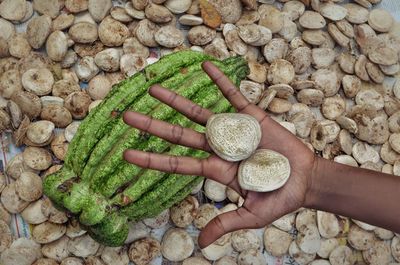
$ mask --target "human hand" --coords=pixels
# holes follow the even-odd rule
[[[243,206],[234,211],[227,212],[216,217],[201,231],[199,238],[199,247],[204,248],[225,234],[236,230],[248,228],[261,228],[286,214],[294,211],[303,206],[306,200],[307,191],[311,184],[311,177],[315,164],[315,155],[294,135],[268,116],[266,112],[257,106],[249,102],[223,73],[214,65],[210,62],[203,63],[203,69],[218,86],[224,95],[236,109],[237,112],[251,115],[259,121],[262,131],[262,138],[258,148],[275,150],[289,159],[291,167],[291,174],[287,183],[281,188],[272,192],[263,193],[244,190],[239,186],[237,175],[239,163],[226,161],[213,154],[208,144],[204,134],[198,132],[149,117],[140,113],[128,112],[124,114],[124,121],[131,126],[164,139],[172,143],[206,151],[212,154],[207,158],[201,160],[189,157],[178,157],[144,152],[136,150],[127,150],[124,154],[124,158],[130,163],[146,168],[179,174],[203,176],[226,185],[237,191],[244,199]],[[212,112],[199,106],[169,90],[156,85],[151,88],[149,94],[183,114],[193,121],[200,124],[205,125]]]

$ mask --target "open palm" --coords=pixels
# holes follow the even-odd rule
[[[251,115],[259,121],[262,129],[262,137],[259,148],[269,149],[279,152],[289,159],[291,166],[291,175],[287,183],[281,188],[275,191],[266,193],[247,191],[240,188],[237,178],[238,163],[225,161],[214,154],[208,144],[204,134],[159,120],[134,112],[125,112],[124,119],[126,123],[138,129],[160,137],[172,143],[206,151],[212,153],[209,157],[201,160],[189,157],[179,157],[160,154],[148,153],[136,150],[128,150],[123,154],[126,160],[141,167],[188,175],[199,175],[217,181],[234,189],[245,199],[243,206],[236,210],[219,215],[207,224],[199,236],[199,247],[206,247],[226,233],[245,228],[260,228],[288,213],[298,209],[304,205],[307,190],[310,184],[309,180],[314,166],[315,156],[303,143],[287,130],[269,117],[265,111],[248,101],[222,72],[216,66],[209,62],[203,63],[203,69],[218,86],[224,95],[236,109],[238,112]],[[153,96],[199,124],[205,125],[212,112],[201,107],[169,90],[156,85],[151,88],[149,92]]]

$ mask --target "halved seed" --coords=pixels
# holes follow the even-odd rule
[[[357,4],[351,3],[349,3],[344,5],[348,12],[347,11],[346,19],[350,22],[354,24],[360,24],[364,23],[368,21],[368,17],[369,13],[368,9],[365,8]]]
[[[312,55],[313,63],[314,67],[318,69],[323,68],[328,68],[334,62],[336,54],[334,50],[333,49],[325,48],[315,48],[313,49],[312,50]]]
[[[380,47],[376,49],[371,51],[368,55],[369,59],[374,63],[388,66],[398,63],[398,54],[394,49],[387,47]]]
[[[336,119],[345,112],[346,108],[346,103],[344,99],[338,95],[334,96],[325,98],[323,103],[321,107],[321,111],[325,118],[332,120]]]
[[[336,121],[342,128],[347,130],[352,133],[357,133],[358,129],[357,123],[352,119],[345,116],[339,116],[336,120]]]
[[[253,43],[257,41],[261,38],[260,26],[259,26],[255,24],[249,24],[251,25],[246,25],[238,26],[238,33],[241,39],[245,42],[249,44]]]
[[[262,96],[260,101],[257,105],[261,108],[265,110],[266,110],[271,102],[275,97],[277,93],[276,90],[272,90],[266,89],[268,90],[265,90]],[[399,126],[399,130],[400,132],[400,128]]]
[[[214,115],[207,121],[206,132],[206,137],[212,149],[222,158],[229,161],[239,161],[248,158],[254,151],[257,148],[261,138],[261,129],[257,120],[248,115],[240,114],[227,113],[223,114],[218,114]]]
[[[334,158],[334,161],[337,163],[343,164],[355,167],[358,167],[358,163],[357,162],[352,156],[348,155],[339,155]]]
[[[276,60],[285,58],[288,51],[289,47],[287,43],[284,39],[280,38],[275,38],[271,40],[265,45],[265,46],[263,50],[263,54],[266,59],[269,63],[272,63]]]
[[[238,174],[239,184],[243,189],[262,192],[272,191],[278,189],[284,185],[288,180],[291,172],[289,160],[281,154],[271,150],[265,149],[259,149],[250,157],[239,164]]]
[[[342,84],[345,95],[349,98],[352,98],[356,96],[360,90],[362,85],[361,81],[357,76],[353,75],[345,75],[342,80]]]
[[[294,78],[295,74],[293,66],[291,63],[285,60],[281,59],[276,59],[270,66],[267,77],[269,82],[272,84],[290,84]]]
[[[341,20],[345,18],[347,14],[347,9],[339,5],[332,3],[327,2],[329,3],[324,3],[320,5],[320,9],[319,11],[322,16],[333,21],[337,21]]]
[[[277,85],[272,85],[268,87],[268,89],[272,89],[276,90],[277,94],[275,95],[280,98],[287,99],[292,95],[294,94],[294,90],[293,89],[290,85],[284,84],[275,84]]]
[[[391,14],[387,11],[383,9],[377,8],[378,9],[373,9],[369,14],[368,20],[368,24],[375,30],[379,32],[388,32],[391,28],[394,22],[394,20]]]
[[[312,45],[322,45],[326,40],[322,30],[316,29],[318,30],[304,30],[302,33],[302,39],[306,42]]]
[[[286,100],[275,97],[275,98],[272,99],[268,106],[268,110],[274,113],[279,114],[285,113],[289,111],[291,109],[292,105],[288,100]]]
[[[362,80],[367,82],[371,80],[370,79],[366,69],[366,65],[368,61],[367,57],[363,54],[359,56],[360,57],[356,60],[355,67],[355,74]]]
[[[357,250],[367,250],[372,247],[373,244],[376,239],[374,235],[374,233],[361,229],[360,227],[356,225],[352,225],[349,230],[348,237],[348,241],[351,246]]]
[[[297,94],[297,99],[298,101],[307,105],[314,106],[318,106],[322,104],[324,100],[324,94],[322,91],[315,89],[301,89]]]
[[[264,245],[266,250],[272,255],[276,257],[278,257],[282,256],[287,253],[287,252],[292,241],[292,239],[289,233],[280,230],[274,227],[270,227],[265,230],[264,235]]]
[[[372,7],[372,3],[368,0],[354,0],[354,2],[368,9],[371,9]]]
[[[400,64],[398,63],[391,65],[388,66],[384,65],[378,65],[381,70],[385,75],[389,75],[389,76],[397,74],[399,71],[400,73]]]
[[[382,95],[375,90],[373,89],[362,89],[357,95],[355,99],[356,104],[359,105],[367,105],[371,106],[377,110],[379,110],[383,109],[384,105],[384,100]]]
[[[309,68],[312,62],[312,52],[310,48],[306,47],[298,47],[290,52],[286,57],[286,61],[287,60],[293,64],[294,70],[296,74],[301,74],[306,72]]]
[[[263,26],[270,29],[272,33],[277,33],[281,30],[283,26],[284,20],[283,16],[280,10],[275,7],[271,5],[263,5],[261,10],[259,9],[260,16],[259,25]]]
[[[318,13],[317,12],[306,10],[303,15],[299,18],[299,22],[302,27],[309,29],[320,29],[324,27],[325,27],[326,23],[325,19]]]
[[[375,64],[369,61],[366,64],[366,69],[368,74],[372,81],[373,81],[376,83],[383,83],[385,76],[378,66],[378,65]]]
[[[251,103],[256,104],[260,101],[261,98],[264,91],[264,84],[262,84],[256,83],[251,81],[243,80],[240,85],[240,87],[239,87],[241,92]]]
[[[338,21],[336,21],[336,25],[341,32],[345,35],[350,38],[354,38],[355,35],[353,26],[345,19]]]
[[[379,162],[380,157],[377,151],[371,147],[371,146],[366,143],[360,142],[358,142],[353,145],[352,153],[353,157],[357,160],[358,163],[363,164],[369,161],[375,163]]]
[[[298,19],[305,11],[305,4],[300,1],[288,1],[286,2],[285,2],[283,7],[282,10],[283,12],[287,12],[289,15],[292,21],[294,21]]]
[[[349,45],[350,39],[340,31],[336,25],[332,23],[331,23],[329,24],[328,25],[328,31],[332,38],[341,46],[347,48]]]

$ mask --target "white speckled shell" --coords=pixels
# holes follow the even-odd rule
[[[259,149],[249,158],[241,162],[238,171],[238,180],[241,187],[246,190],[265,192],[276,190],[283,186],[289,178],[291,171],[289,160],[286,157],[279,153],[268,149]]]
[[[231,113],[225,113],[221,114],[216,114],[209,118],[206,128],[206,137],[210,146],[215,153],[222,158],[228,161],[239,161],[248,158],[256,149],[261,139],[261,129],[259,123],[254,117],[245,114]]]

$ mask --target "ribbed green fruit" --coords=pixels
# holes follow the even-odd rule
[[[247,63],[240,57],[233,57],[220,61],[202,53],[191,51],[182,51],[168,55],[131,77],[114,86],[102,103],[89,113],[81,124],[69,147],[64,166],[58,171],[46,177],[43,182],[44,192],[59,209],[63,209],[76,216],[92,237],[101,243],[110,246],[119,246],[123,244],[128,234],[128,221],[135,221],[154,216],[185,198],[202,179],[201,177],[165,173],[153,170],[144,169],[126,162],[121,155],[127,149],[136,149],[151,152],[191,156],[199,158],[208,157],[205,152],[171,144],[157,137],[146,134],[125,124],[122,118],[123,112],[130,110],[142,113],[155,118],[203,132],[205,128],[194,123],[173,109],[150,96],[147,92],[150,87],[157,83],[189,99],[203,107],[208,108],[216,113],[232,111],[232,107],[206,73],[202,70],[201,65],[206,60],[213,61],[237,86],[248,73]]]

